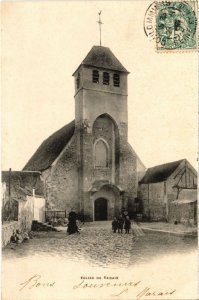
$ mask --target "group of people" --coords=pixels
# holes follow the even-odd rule
[[[131,222],[127,212],[125,211],[126,212],[122,212],[118,218],[114,217],[114,219],[112,222],[112,229],[115,234],[117,232],[122,234],[124,229],[126,234],[129,234],[131,227]],[[69,214],[68,218],[67,231],[68,234],[80,233],[80,228],[78,223],[79,219],[77,215],[74,211],[71,211]],[[84,222],[83,223],[84,225]]]
[[[14,229],[12,235],[10,239],[10,241],[11,249],[15,249],[15,246],[18,244],[23,243],[21,242],[27,241],[32,238],[32,236],[31,231],[29,234],[26,232],[21,233],[20,230],[17,229],[16,232]]]
[[[131,223],[130,219],[128,215],[121,214],[118,218],[114,217],[114,220],[112,222],[112,229],[114,233],[118,232],[119,233],[123,233],[123,229],[124,229],[126,234],[129,234],[129,232],[131,228]]]

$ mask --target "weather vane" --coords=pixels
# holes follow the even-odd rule
[[[96,22],[99,24],[100,38],[100,47],[101,45],[101,25],[103,24],[101,20],[101,15],[102,11],[101,10],[98,14],[99,16],[99,20]]]

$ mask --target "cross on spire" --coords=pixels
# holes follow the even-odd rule
[[[98,14],[99,16],[99,20],[96,22],[99,24],[100,38],[100,47],[101,45],[101,25],[103,24],[101,20],[101,15],[102,11],[101,10]]]

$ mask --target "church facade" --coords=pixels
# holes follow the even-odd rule
[[[48,207],[55,210],[65,210],[69,212],[73,210],[84,215],[87,220],[109,220],[120,213],[122,207],[128,208],[134,201],[137,196],[137,192],[139,176],[145,172],[144,166],[128,142],[127,78],[129,73],[114,55],[109,48],[100,46],[94,46],[73,74],[75,83],[75,120],[65,126],[53,134],[43,142],[24,168],[24,170],[33,171],[40,171],[45,184]]]

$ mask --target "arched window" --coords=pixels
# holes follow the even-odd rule
[[[108,167],[108,148],[106,144],[103,140],[102,141],[101,139],[96,142],[94,150],[95,150],[95,154],[94,152],[95,158],[95,167]]]

